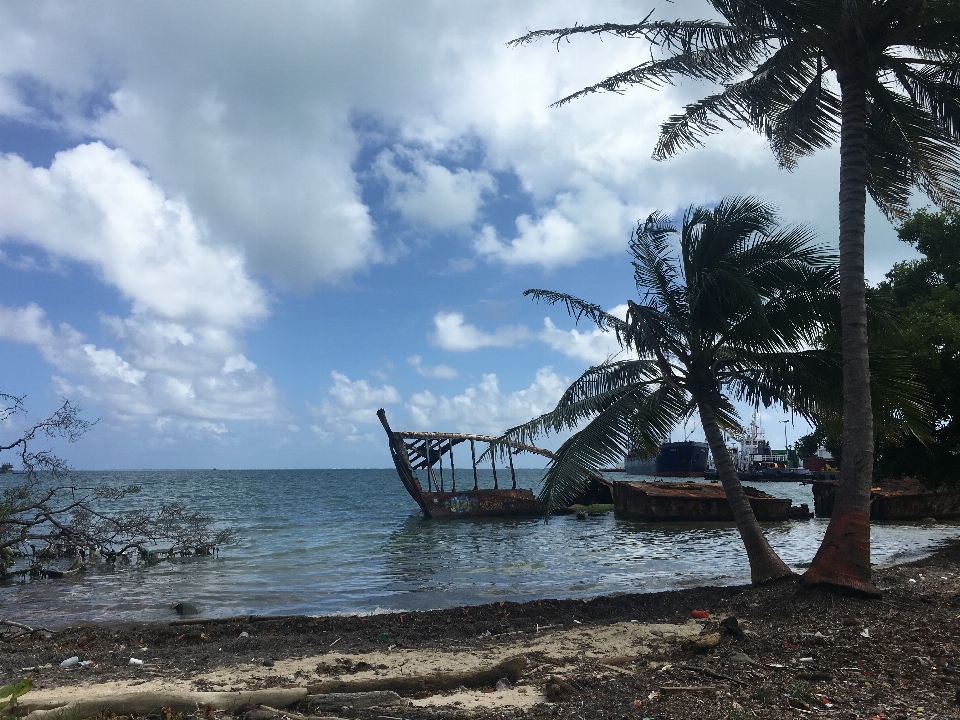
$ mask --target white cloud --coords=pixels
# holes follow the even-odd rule
[[[278,393],[271,379],[260,372],[238,352],[237,342],[231,334],[220,329],[208,327],[188,327],[139,315],[128,318],[103,317],[104,329],[116,336],[126,346],[122,353],[90,343],[80,332],[65,323],[55,328],[36,303],[20,308],[0,307],[0,338],[35,346],[47,362],[69,377],[57,376],[55,380],[64,395],[95,401],[113,418],[150,422],[173,419],[180,423],[210,429],[214,420],[275,420],[281,416]]]
[[[481,434],[498,434],[511,427],[531,419],[553,408],[569,384],[569,380],[554,372],[551,367],[543,367],[537,371],[534,380],[528,388],[504,394],[500,389],[498,377],[495,373],[485,374],[480,383],[465,389],[461,394],[451,397],[443,395],[437,396],[427,391],[412,394],[406,404],[414,429],[466,432]]]
[[[168,198],[122,150],[111,150],[99,141],[58,153],[50,169],[34,168],[16,155],[0,156],[0,239],[18,239],[38,246],[50,254],[89,263],[97,269],[105,281],[119,289],[133,303],[134,311],[151,313],[169,319],[211,322],[226,326],[238,326],[267,315],[266,296],[262,289],[245,274],[243,257],[234,250],[209,244],[185,203]]]
[[[401,399],[400,393],[393,386],[386,384],[376,387],[372,386],[364,379],[353,381],[345,374],[333,370],[330,375],[334,383],[326,389],[326,395],[318,406],[307,403],[308,410],[319,422],[309,425],[315,436],[322,442],[339,441],[373,443],[377,441],[377,435],[372,429],[364,427],[378,422],[376,413],[379,408],[399,403]]]
[[[407,358],[408,364],[420,375],[424,377],[443,379],[455,379],[458,375],[457,370],[453,368],[443,364],[433,366],[423,365],[421,355],[414,355]]]
[[[69,325],[54,327],[36,303],[23,308],[0,307],[2,338],[35,345],[47,361],[68,378],[61,378],[61,387],[98,403],[113,417],[144,420],[159,417],[213,420],[275,419],[281,415],[275,385],[243,354],[241,332],[268,314],[266,292],[246,273],[243,255],[233,248],[214,245],[185,202],[171,199],[124,153],[97,142],[58,153],[49,169],[32,167],[16,155],[0,156],[0,241],[13,240],[37,247],[55,260],[73,260],[92,266],[107,284],[116,288],[130,301],[133,312],[129,317],[101,316],[104,329],[118,340],[121,348],[98,347]]]
[[[485,347],[512,347],[524,344],[530,337],[530,331],[524,325],[499,327],[492,333],[485,332],[465,322],[463,314],[454,312],[440,312],[435,315],[434,320],[435,330],[430,339],[432,343],[444,349],[454,351],[470,351]]]
[[[574,191],[558,194],[552,207],[545,208],[543,214],[535,219],[523,213],[516,220],[517,236],[509,241],[500,238],[493,226],[485,225],[475,240],[475,249],[479,254],[510,264],[538,264],[548,268],[574,264],[586,258],[604,255],[625,247],[631,227],[640,211],[627,205],[612,192],[591,181],[587,181]]]
[[[405,172],[397,166],[395,153],[385,149],[379,156],[375,164],[378,173],[389,182],[390,190],[390,203],[409,222],[428,226],[437,229],[447,229],[470,224],[474,221],[482,202],[482,194],[494,192],[497,184],[487,171],[473,171],[461,168],[452,171],[441,165],[430,163],[420,154],[400,151],[412,167],[412,172]]]
[[[536,209],[519,217],[515,237],[480,236],[477,248],[485,257],[508,263],[539,263],[551,267],[620,251],[630,224],[656,207],[668,211],[750,189],[781,196],[805,214],[786,218],[814,220],[831,240],[836,231],[836,149],[802,162],[794,175],[779,172],[763,140],[751,131],[728,131],[667,164],[649,159],[662,120],[713,88],[695,82],[654,90],[638,88],[621,95],[595,95],[555,110],[547,107],[563,95],[648,57],[645,42],[580,36],[559,49],[546,41],[515,49],[503,44],[532,28],[638,18],[636,4],[624,0],[560,3],[472,0],[449,4],[386,5],[372,0],[277,7],[265,15],[257,3],[207,4],[159,3],[110,6],[105,19],[78,6],[11,2],[0,7],[0,46],[11,49],[0,58],[0,113],[107,140],[150,169],[162,186],[183,197],[216,234],[243,248],[252,267],[282,285],[338,281],[384,258],[354,166],[364,139],[384,131],[394,154],[414,157],[414,170],[399,175],[394,200],[407,217],[437,228],[470,222],[493,171],[515,172]],[[872,210],[868,267],[879,256],[906,252]],[[479,171],[426,161],[469,146],[480,150]],[[702,3],[676,2],[657,7],[657,18],[700,17],[710,9]],[[43,110],[31,105],[23,81],[42,85]]]
[[[379,387],[373,387],[365,380],[352,381],[344,374],[334,371],[330,373],[334,384],[326,391],[329,397],[323,400],[318,413],[331,424],[346,423],[377,423],[376,412],[382,406],[400,402],[401,396],[393,386],[385,384]]]
[[[635,352],[624,352],[612,331],[608,330],[602,331],[596,327],[584,332],[575,327],[568,330],[562,330],[555,325],[551,318],[547,317],[544,321],[544,329],[536,337],[554,350],[584,362],[591,366],[599,364],[610,358],[626,359],[636,356]],[[607,312],[623,320],[626,316],[627,305],[623,304],[612,309]]]

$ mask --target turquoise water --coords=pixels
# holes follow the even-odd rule
[[[177,500],[238,530],[239,543],[223,549],[218,558],[186,558],[147,568],[136,566],[100,567],[76,578],[0,585],[0,616],[55,626],[82,620],[163,620],[176,618],[171,606],[181,600],[197,604],[204,616],[219,617],[246,614],[324,614],[426,609],[503,600],[586,597],[618,592],[650,591],[706,584],[748,583],[749,569],[733,524],[647,523],[616,518],[612,513],[586,517],[558,516],[545,523],[540,519],[424,520],[392,470],[278,470],[274,471],[165,471],[78,473],[79,484],[140,484],[144,489],[136,502],[149,505]],[[920,556],[937,542],[960,535],[956,522],[933,525],[878,525],[873,532],[873,562],[883,564]],[[827,526],[824,520],[767,524],[769,540],[785,561],[797,568],[810,561]],[[772,494],[812,504],[810,488],[793,482],[763,485]],[[541,472],[517,469],[518,485],[535,488]]]

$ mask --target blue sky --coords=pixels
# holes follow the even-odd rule
[[[76,467],[95,469],[206,467],[383,467],[390,462],[375,410],[385,406],[395,428],[495,433],[551,408],[570,379],[616,350],[613,340],[521,296],[530,286],[566,291],[615,309],[635,293],[625,250],[632,226],[656,208],[670,213],[736,193],[761,194],[779,205],[785,221],[813,224],[826,244],[836,245],[837,150],[806,159],[792,174],[779,171],[763,141],[748,131],[727,130],[667,164],[649,159],[661,120],[709,88],[694,84],[587,98],[557,110],[546,107],[564,94],[648,57],[642,42],[582,38],[558,50],[548,43],[512,50],[503,44],[530,29],[606,20],[629,22],[647,13],[633,2],[327,2],[190,2],[81,4],[5,3],[0,13],[0,390],[23,395],[37,417],[68,396],[99,422],[83,441],[62,451]],[[875,281],[911,251],[873,207],[868,217],[868,276]],[[662,18],[701,16],[705,4],[680,2],[658,6]],[[782,413],[764,415],[771,438],[780,437]],[[800,422],[787,427],[790,442],[807,430]]]

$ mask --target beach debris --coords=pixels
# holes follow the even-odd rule
[[[78,664],[79,662],[79,656],[73,656],[63,660],[60,664],[60,668],[68,668]]]
[[[352,692],[393,691],[403,696],[413,696],[422,692],[438,692],[455,689],[461,685],[470,688],[494,687],[499,680],[506,678],[512,683],[516,683],[527,666],[527,659],[522,656],[517,656],[486,668],[460,672],[438,672],[418,676],[382,677],[351,681],[335,680],[325,681],[309,686],[308,690],[311,695],[320,694]]]
[[[512,684],[508,678],[504,677],[497,681],[495,688],[498,691],[508,690],[512,688]]]
[[[730,616],[721,621],[720,624],[721,630],[732,637],[744,637],[744,632],[740,627],[738,619],[734,616]]]
[[[187,616],[199,614],[199,609],[194,604],[187,602],[179,602],[174,605],[174,610],[181,616]]]
[[[50,634],[54,632],[46,628],[38,626],[34,627],[21,623],[5,619],[0,619],[0,625],[9,626],[23,630],[27,633],[39,632],[38,631]]]
[[[279,713],[276,709],[250,703],[246,703],[235,710],[235,717],[241,720],[272,720],[278,717]]]
[[[238,637],[241,638],[249,638],[250,636],[248,632],[244,631],[240,633]]]
[[[746,654],[742,652],[737,652],[730,657],[730,661],[735,664],[739,664],[758,665],[759,663],[755,660]]]
[[[698,619],[709,619],[710,615],[709,611],[695,609],[691,611],[691,617]]]
[[[716,679],[722,679],[734,683],[743,685],[742,681],[715,671],[706,667],[694,665],[679,665],[678,668],[701,673],[709,677]]]
[[[307,695],[305,702],[310,712],[316,713],[317,711],[330,712],[338,712],[344,707],[349,707],[353,709],[398,705],[402,704],[407,705],[410,701],[400,697],[395,691],[371,691],[369,692],[313,694]]]
[[[307,696],[305,688],[275,688],[270,689],[238,692],[142,691],[100,695],[70,702],[53,708],[35,709],[26,716],[26,720],[66,720],[79,717],[94,717],[104,713],[115,715],[155,715],[163,708],[168,708],[170,713],[188,713],[191,717],[199,706],[234,712],[246,704],[266,708],[285,708],[304,701]],[[30,702],[25,702],[23,707],[30,708]],[[276,715],[280,711],[272,710]]]
[[[569,682],[563,678],[555,676],[550,676],[544,688],[544,694],[549,702],[564,702],[570,700],[576,693],[575,687]]]
[[[141,666],[145,663],[142,659],[134,658],[136,657],[131,657],[128,664],[132,666]]]
[[[638,655],[632,655],[628,656],[621,656],[605,658],[599,660],[599,664],[611,666],[623,665],[635,662],[642,657]]]
[[[712,632],[688,639],[686,642],[687,647],[695,651],[705,651],[717,647],[723,638],[719,632]]]
[[[822,672],[818,672],[802,672],[796,674],[796,678],[800,680],[819,682],[828,682],[832,681],[833,677],[830,673]]]

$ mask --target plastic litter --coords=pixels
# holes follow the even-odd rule
[[[720,626],[726,633],[734,637],[744,637],[744,632],[740,627],[738,619],[734,616],[730,616],[721,621]]]
[[[136,666],[142,666],[145,662],[141,659],[139,659],[132,657],[131,657],[129,661],[129,665]]]
[[[73,656],[66,659],[60,663],[60,668],[66,668],[71,667],[79,663],[79,656]]]
[[[249,638],[250,636],[248,632],[244,631],[239,634],[239,638]]]
[[[691,611],[691,617],[698,619],[709,619],[710,615],[708,611],[702,610],[695,610],[697,609]]]
[[[87,661],[82,661],[78,663],[82,667],[88,667],[94,665],[93,661],[85,660]]]
[[[512,686],[508,678],[502,678],[498,680],[495,687],[497,691],[509,690]]]

